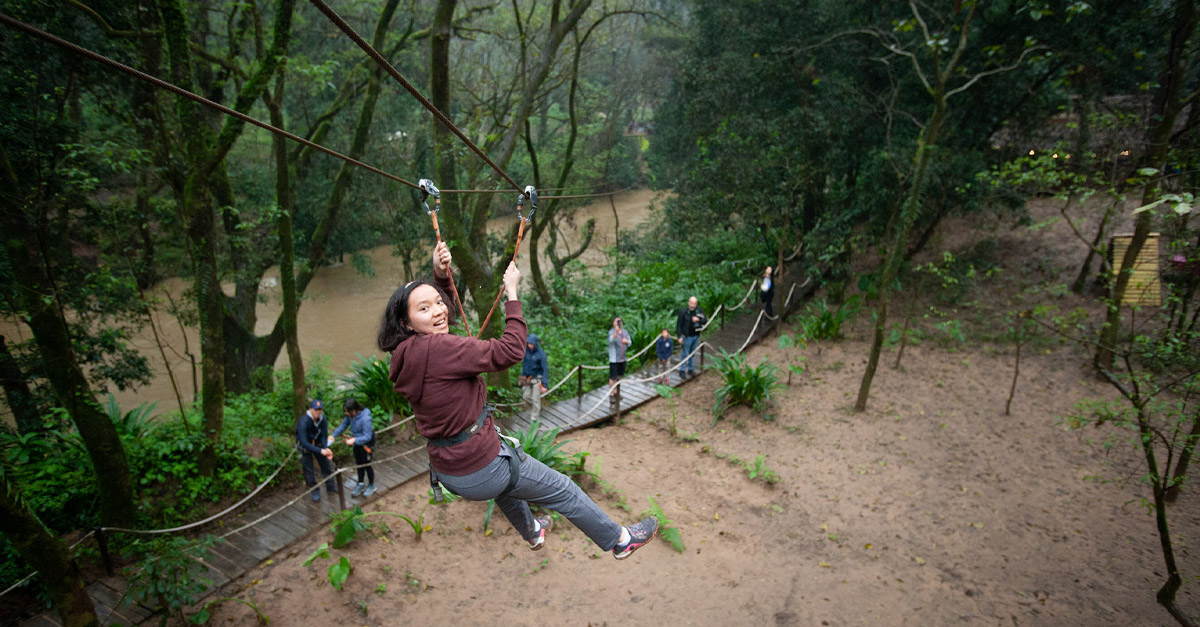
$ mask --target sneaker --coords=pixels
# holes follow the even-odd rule
[[[626,559],[635,551],[651,541],[656,534],[658,526],[657,518],[653,517],[647,517],[641,521],[627,528],[630,535],[630,541],[624,544],[619,544],[613,548],[614,557],[619,560]]]
[[[361,496],[366,488],[366,485],[359,483],[350,494],[351,497],[357,497]]]
[[[369,497],[376,492],[376,486],[373,484],[369,484],[366,488],[363,494],[364,497]]]
[[[321,498],[320,496],[319,489],[314,489],[311,495],[312,501],[315,502],[320,502]]]
[[[553,528],[553,519],[548,516],[541,516],[534,519],[540,527],[535,538],[529,541],[531,551],[539,550],[543,547],[546,534]]]

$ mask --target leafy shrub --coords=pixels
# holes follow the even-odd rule
[[[573,478],[579,475],[590,475],[584,468],[586,458],[589,454],[585,452],[579,452],[572,454],[563,451],[562,447],[571,441],[554,442],[560,431],[557,427],[544,432],[540,431],[541,425],[540,421],[533,421],[526,430],[510,432],[509,436],[519,440],[524,451],[530,456],[540,461],[549,467]]]
[[[712,425],[733,405],[745,405],[760,413],[765,412],[772,400],[772,392],[781,386],[778,380],[778,369],[763,357],[758,366],[750,366],[743,354],[730,354],[723,349],[720,355],[714,357],[715,368],[720,372],[724,383],[713,392],[716,398],[713,410],[714,417]]]
[[[390,355],[383,359],[373,356],[364,356],[356,353],[357,359],[349,364],[352,374],[345,379],[351,387],[356,398],[366,406],[379,411],[373,411],[377,418],[383,418],[389,425],[393,416],[412,415],[412,407],[405,398],[395,391],[393,382],[389,378]]]
[[[209,550],[217,540],[214,536],[205,536],[195,539],[178,536],[158,536],[147,540],[139,540],[130,545],[127,553],[141,556],[140,561],[125,574],[129,584],[127,595],[130,601],[156,608],[166,615],[177,615],[181,617],[183,608],[193,605],[213,582],[201,575],[209,569],[200,560],[209,555]]]
[[[847,299],[840,307],[832,307],[823,299],[815,300],[806,306],[809,315],[803,317],[800,323],[805,336],[813,340],[831,340],[843,338],[842,326],[857,313],[859,306],[859,296],[856,294]]]

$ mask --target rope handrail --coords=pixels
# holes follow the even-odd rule
[[[278,474],[297,452],[298,448],[293,448],[270,476],[250,493],[228,508],[199,521],[172,528],[151,530],[140,530],[116,527],[101,527],[100,529],[106,532],[113,531],[143,535],[153,535],[183,531],[200,526],[230,513],[240,507],[265,488]]]
[[[37,575],[40,572],[35,570],[25,577],[13,584],[2,592],[0,592],[0,598],[17,588]],[[83,542],[91,537],[95,534],[95,530],[93,529],[79,538],[67,547],[67,550],[70,551]]]
[[[753,292],[758,283],[757,277],[751,284],[746,294],[743,298],[737,305],[725,308],[728,311],[733,311],[739,309],[746,304],[750,296]],[[714,312],[714,317],[716,315]]]
[[[274,516],[303,498],[313,491],[320,489],[320,484],[313,486],[306,486],[300,494],[283,505],[253,521],[235,529],[229,531],[219,536],[222,539],[256,525]],[[425,443],[395,455],[378,460],[373,460],[365,464],[340,467],[335,472],[323,477],[322,482],[327,481],[340,474],[377,464],[381,464],[408,455],[425,448]]]

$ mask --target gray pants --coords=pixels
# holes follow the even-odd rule
[[[530,415],[530,420],[538,420],[540,414],[542,393],[540,380],[534,379],[531,383],[522,386],[522,395],[524,400],[529,403],[531,408]]]
[[[565,475],[548,467],[530,455],[521,463],[519,480],[513,490],[506,495],[501,495],[510,478],[510,467],[508,457],[516,456],[516,452],[502,439],[500,454],[485,467],[469,475],[457,476],[438,473],[439,480],[454,493],[473,501],[485,501],[493,498],[511,524],[527,541],[532,539],[534,524],[529,502],[558,512],[573,523],[604,551],[609,551],[618,543],[622,527],[609,518],[578,486]]]

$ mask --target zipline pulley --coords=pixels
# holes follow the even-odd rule
[[[517,209],[518,217],[522,222],[527,223],[531,220],[533,215],[537,208],[538,200],[538,195],[534,186],[528,184],[518,198]],[[530,209],[527,216],[522,216],[522,208],[527,197],[530,201]]]
[[[432,215],[436,213],[440,210],[440,191],[430,179],[421,178],[418,183],[421,193],[421,202],[428,215]],[[433,210],[430,209],[426,201],[431,194],[435,199],[435,206]]]

